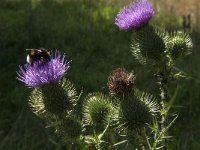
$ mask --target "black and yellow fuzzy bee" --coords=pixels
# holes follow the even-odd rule
[[[28,63],[32,66],[34,62],[41,61],[47,62],[50,61],[50,52],[43,48],[38,48],[40,49],[26,49],[27,51],[31,51],[30,52],[27,56],[27,63]]]

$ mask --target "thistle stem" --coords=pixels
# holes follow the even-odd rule
[[[127,142],[127,140],[122,140],[124,141],[121,141],[117,143],[116,143],[112,146],[116,146],[115,147],[119,145],[123,144]]]
[[[169,100],[168,87],[168,70],[166,65],[165,67],[161,68],[160,67],[159,76],[159,80],[158,84],[159,82],[160,93],[161,91],[160,95],[161,99],[160,102],[161,113],[160,128],[162,133],[165,128],[166,120],[166,102],[170,101]],[[164,145],[163,150],[167,150],[167,139],[164,140]]]
[[[142,131],[142,135],[144,139],[146,149],[145,147],[145,149],[148,150],[152,150],[148,137],[146,134],[146,132],[145,127]]]

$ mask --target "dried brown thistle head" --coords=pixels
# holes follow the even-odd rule
[[[107,83],[110,93],[111,96],[119,96],[125,94],[125,95],[129,93],[130,93],[133,88],[134,82],[136,77],[135,76],[132,72],[127,72],[125,69],[119,68],[117,69],[112,72],[111,73],[108,78],[108,83]]]

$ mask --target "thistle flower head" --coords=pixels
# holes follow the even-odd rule
[[[109,97],[100,93],[92,93],[94,94],[90,94],[86,97],[84,105],[84,120],[85,124],[90,125],[88,124],[99,125],[107,125],[109,121],[115,113],[114,108],[111,102],[110,101]]]
[[[139,91],[138,89],[135,89],[129,97],[125,97],[127,98],[123,101],[121,101],[121,109],[119,115],[119,122],[118,120],[119,126],[116,128],[120,131],[124,131],[126,132],[128,128],[128,131],[133,130],[139,130],[146,126],[147,124],[151,124],[156,117],[157,117],[159,110],[159,106],[157,102],[157,99],[155,98],[151,95],[147,93]]]
[[[128,72],[124,69],[119,68],[115,70],[110,74],[110,76],[108,78],[108,84],[107,84],[111,95],[114,96],[114,95],[118,95],[130,93],[133,87],[134,82],[135,78],[135,74],[134,76],[133,73],[130,73]]]
[[[169,50],[169,54],[172,60],[176,61],[178,59],[184,56],[185,55],[187,55],[191,53],[192,51],[193,45],[191,37],[187,34],[183,32],[179,31],[180,32],[176,32],[171,35],[170,34]]]
[[[160,28],[155,27],[148,25],[141,29],[137,32],[135,34],[132,41],[131,48],[132,53],[134,56],[140,63],[145,64],[149,63],[153,64],[157,64],[164,60],[165,59],[164,55],[168,45],[169,39],[168,35],[166,31]]]
[[[41,117],[51,115],[58,115],[69,114],[73,113],[75,105],[77,104],[77,93],[73,84],[68,80],[64,78],[62,78],[62,79],[55,83],[43,86],[36,88],[32,91],[30,96],[29,99],[29,106],[30,104],[32,110],[36,115]]]
[[[131,4],[130,5],[130,6],[124,8],[117,16],[115,20],[115,24],[121,29],[127,31],[131,30],[135,30],[143,26],[148,23],[150,19],[154,16],[154,10],[152,6],[151,5],[148,0],[140,0],[142,1],[135,2]]]
[[[34,87],[39,87],[43,85],[49,84],[59,80],[60,79],[65,75],[69,67],[69,62],[66,62],[64,58],[66,57],[62,56],[57,52],[56,51],[55,55],[51,55],[51,57],[50,61],[46,62],[42,61],[37,61],[32,64],[34,65],[27,64],[23,67],[20,66],[20,68],[17,74],[19,74],[18,75],[17,79],[24,83],[26,86],[36,88]]]

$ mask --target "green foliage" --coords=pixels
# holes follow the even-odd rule
[[[129,131],[126,136],[127,140],[128,145],[127,143],[126,148],[128,150],[134,149],[137,149],[141,147],[142,139],[141,135],[136,131],[132,130],[129,130]]]
[[[74,87],[72,83],[68,80],[63,78],[57,83],[53,83],[49,85],[47,85],[34,89],[30,97],[30,101],[29,101],[33,112],[38,115],[46,115],[43,113],[49,113],[55,115],[62,115],[65,113],[69,114],[70,112],[74,110],[74,106],[76,105],[77,95]]]
[[[149,62],[154,62],[154,63],[162,61],[164,53],[167,48],[168,37],[167,33],[163,30],[159,29],[160,28],[149,26],[151,25],[146,25],[146,26],[138,30],[133,36],[133,38],[131,48],[132,53],[134,56],[140,63],[145,64]]]
[[[176,120],[178,116],[179,115],[175,115],[172,120],[169,124],[162,128],[162,131],[161,129],[160,131],[159,122],[155,121],[153,125],[152,124],[151,129],[152,133],[154,133],[152,145],[152,147],[151,145],[152,149],[161,149],[166,146],[164,145],[166,144],[165,141],[167,139],[171,139],[172,137],[173,136],[168,136],[168,135],[167,131],[168,132],[170,127],[173,125]]]
[[[63,142],[65,143],[71,139],[76,139],[81,135],[82,131],[82,125],[81,121],[77,118],[73,117],[67,117],[65,118],[60,122],[59,123],[56,127],[56,131],[59,136],[61,137]]]
[[[104,138],[104,137],[108,129],[109,125],[110,124],[108,124],[103,131],[99,133],[95,133],[95,129],[94,132],[92,135],[87,135],[83,138],[86,138],[84,139],[85,143],[87,143],[86,147],[84,148],[89,149],[99,150],[103,149],[107,149],[110,148],[106,146],[110,144],[102,139]]]

